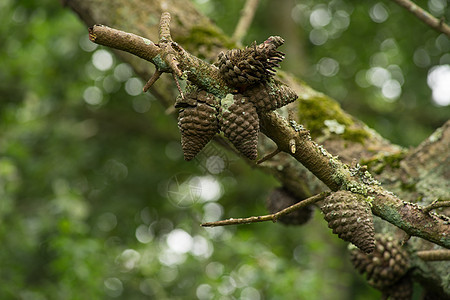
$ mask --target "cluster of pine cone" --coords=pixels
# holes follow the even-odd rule
[[[413,290],[412,281],[410,277],[405,275],[409,268],[409,262],[408,253],[403,249],[398,241],[389,236],[378,234],[375,237],[375,247],[373,252],[369,254],[364,253],[356,249],[351,250],[351,260],[354,266],[361,274],[365,274],[370,285],[382,291],[386,298],[400,300],[407,300],[411,299]]]
[[[276,49],[284,43],[281,37],[275,36],[258,45],[254,44],[244,49],[235,49],[220,53],[217,65],[224,80],[233,92],[220,99],[205,91],[190,87],[183,98],[179,97],[174,107],[180,108],[178,125],[182,135],[182,146],[185,160],[192,160],[202,148],[221,130],[238,151],[251,160],[256,159],[259,128],[259,113],[274,110],[296,100],[297,96],[294,91],[274,79],[275,69],[284,57],[283,53]]]

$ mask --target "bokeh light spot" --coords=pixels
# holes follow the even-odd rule
[[[117,219],[116,215],[110,212],[106,212],[99,216],[97,222],[97,227],[101,230],[105,232],[108,232],[115,228],[117,224]]]
[[[388,100],[396,100],[401,94],[402,89],[400,83],[396,80],[395,80],[392,79],[385,82],[382,87],[382,93],[384,97]]]
[[[246,287],[241,291],[240,298],[238,299],[245,300],[257,300],[261,299],[261,296],[258,290],[252,287]]]
[[[185,231],[181,229],[175,229],[169,233],[167,237],[167,243],[168,247],[176,253],[185,253],[189,252],[192,248],[193,244],[193,240],[191,236]]]
[[[366,74],[367,80],[373,85],[378,87],[382,87],[385,82],[391,78],[390,72],[386,69],[379,67],[373,67],[368,70]]]
[[[327,77],[331,77],[336,75],[338,73],[339,69],[339,63],[335,60],[331,58],[326,57],[321,59],[320,60],[317,65],[317,68],[320,74]]]
[[[154,235],[151,229],[151,227],[143,224],[141,224],[136,228],[135,235],[137,240],[141,243],[146,244],[152,241],[154,237]]]
[[[328,32],[325,30],[321,28],[316,28],[310,31],[309,37],[310,41],[315,45],[319,46],[325,44],[328,39]]]
[[[95,67],[99,70],[101,71],[105,71],[111,68],[113,64],[113,57],[107,50],[101,49],[95,51],[92,57],[92,62]]]
[[[216,262],[210,262],[205,268],[205,272],[208,277],[212,279],[218,279],[223,274],[224,270],[224,266],[222,263]]]
[[[205,259],[209,258],[212,255],[213,251],[213,247],[212,245],[207,239],[202,236],[198,235],[195,235],[193,239],[193,243],[192,247],[191,252],[194,256]]]
[[[369,14],[372,20],[377,23],[381,23],[387,20],[389,13],[386,6],[382,3],[381,4],[380,2],[371,7],[370,11],[369,9]]]
[[[141,90],[143,89],[143,85],[142,81],[138,78],[137,77],[133,77],[129,79],[128,79],[125,84],[125,89],[128,94],[132,96],[136,96],[144,92]]]
[[[445,106],[450,105],[450,65],[440,65],[432,68],[429,72],[427,80],[428,85],[432,90],[432,98],[435,103],[440,106]]]
[[[212,287],[210,285],[206,284],[202,284],[198,286],[196,290],[196,294],[199,300],[208,300],[213,299],[214,295],[212,291]]]
[[[320,6],[312,11],[310,15],[310,23],[314,28],[323,27],[329,24],[331,20],[331,14],[328,9],[324,6]]]
[[[131,77],[133,73],[131,68],[128,64],[124,63],[120,63],[122,64],[117,65],[114,70],[114,76],[118,81],[123,82],[127,80]]]
[[[122,294],[123,290],[123,285],[120,279],[113,277],[111,278],[109,278],[104,281],[105,292],[111,297],[118,297]]]
[[[87,103],[91,105],[98,105],[102,103],[103,97],[103,93],[99,88],[94,86],[89,86],[91,87],[86,88],[83,93],[83,98],[85,101]]]
[[[189,184],[192,186],[197,186],[200,191],[200,200],[205,202],[212,201],[217,201],[221,196],[223,192],[220,182],[212,176],[195,176],[190,180]]]
[[[133,249],[125,249],[116,259],[116,263],[120,264],[124,271],[130,271],[134,269],[137,265],[140,260],[141,256],[140,253]]]

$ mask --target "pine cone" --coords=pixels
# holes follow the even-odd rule
[[[284,58],[284,54],[276,49],[284,43],[284,40],[280,37],[269,37],[264,43],[257,45],[255,43],[251,46],[244,49],[233,49],[219,54],[218,67],[226,82],[231,86],[239,88],[240,87],[246,87],[273,76],[275,72],[274,67],[279,67],[279,63]]]
[[[274,110],[278,108],[282,107],[294,101],[298,98],[297,94],[290,88],[288,86],[284,85],[277,81],[273,80],[269,80],[267,81],[256,85],[244,91],[244,96],[248,97],[250,101],[254,103],[257,110],[262,112]]]
[[[374,241],[374,230],[373,219],[369,203],[365,200],[363,196],[358,194],[352,193],[348,191],[339,191],[332,194],[325,199],[321,208],[325,219],[328,223],[328,227],[343,240],[351,242],[363,251],[367,253],[372,252],[375,246]]]
[[[239,151],[247,157],[252,160],[256,159],[257,155],[257,148],[259,128],[259,117],[253,104],[246,98],[239,94],[234,95],[228,94],[227,97],[223,98],[219,111],[219,125],[225,136],[231,141],[238,151]]]
[[[356,249],[351,250],[351,260],[355,268],[362,274],[366,273],[368,282],[374,287],[381,290],[387,290],[387,288],[392,286],[404,276],[408,269],[408,255],[401,247],[399,242],[388,236],[377,234],[376,237],[376,246],[373,252],[369,254],[364,253]]]
[[[181,132],[181,142],[184,155],[184,159],[188,161],[194,158],[213,137],[218,131],[217,110],[214,106],[214,96],[204,91],[193,91],[185,95],[183,100],[180,96],[177,100],[175,107],[185,107],[179,111],[178,126]]]
[[[282,210],[302,200],[297,199],[288,191],[284,188],[275,188],[271,193],[267,199],[267,203],[266,204],[269,211],[272,214]],[[281,223],[288,225],[300,225],[304,224],[310,220],[312,216],[313,210],[311,206],[308,206],[303,208],[296,210],[287,215],[283,216],[278,219]]]
[[[413,283],[410,277],[411,276],[405,275],[407,276],[404,276],[398,281],[393,285],[383,290],[383,294],[388,297],[389,297],[390,300],[408,300],[412,299],[413,289]]]

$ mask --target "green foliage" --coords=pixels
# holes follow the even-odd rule
[[[199,223],[223,218],[265,214],[264,200],[271,188],[277,185],[274,179],[249,168],[233,155],[211,145],[205,149],[221,158],[215,163],[204,156],[189,163],[183,161],[176,122],[150,95],[141,93],[142,83],[126,64],[121,63],[106,49],[93,45],[88,41],[86,28],[71,11],[61,8],[57,1],[0,1],[0,60],[3,64],[0,76],[0,240],[2,247],[0,254],[0,299],[196,299],[236,298],[252,299],[376,299],[379,294],[370,289],[352,269],[346,255],[346,245],[336,237],[332,237],[320,215],[303,227],[287,227],[277,224],[262,224],[212,229],[200,228]],[[433,50],[447,47],[441,37],[394,7],[388,6],[393,15],[384,23],[371,23],[367,13],[370,3],[355,7],[350,2],[334,1],[329,6],[352,15],[352,25],[321,47],[306,41],[308,69],[300,70],[315,87],[341,100],[344,106],[378,129],[393,123],[392,135],[385,129],[384,134],[404,144],[415,144],[434,127],[440,125],[448,108],[431,106],[425,82],[426,69],[412,64],[409,49],[422,47],[430,52],[430,64],[436,64],[442,53]],[[370,59],[384,42],[388,63],[400,66],[405,81],[402,96],[393,102],[383,101],[375,87],[360,87],[354,81],[360,71],[370,68]],[[231,33],[244,1],[203,1],[202,5],[227,33]],[[247,41],[266,39],[269,34],[282,34],[268,18],[273,16],[271,2],[263,0]],[[318,64],[324,56],[339,62],[339,76],[329,77],[321,73]],[[299,4],[292,13],[308,14],[317,2]],[[400,29],[390,23],[397,20],[408,23]],[[302,30],[311,31],[307,22],[299,21]],[[410,39],[411,31],[424,39]],[[402,140],[416,136],[417,132],[423,133],[416,140]],[[425,116],[417,121],[417,111]],[[287,61],[296,53],[288,52]]]

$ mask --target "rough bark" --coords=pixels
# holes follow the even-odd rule
[[[441,199],[449,199],[449,150],[449,123],[417,148],[408,152],[400,147],[393,145],[368,128],[361,122],[344,112],[335,101],[320,93],[313,90],[302,82],[286,74],[281,73],[280,78],[300,95],[298,103],[298,121],[311,131],[312,138],[324,145],[330,154],[339,155],[341,162],[348,163],[355,159],[369,165],[369,169],[379,173],[376,177],[383,185],[399,195],[403,200],[414,201],[421,200],[420,204],[429,204],[438,194]],[[170,1],[130,1],[126,3],[118,0],[105,2],[98,0],[75,0],[66,2],[80,17],[89,26],[100,23],[158,41],[159,17],[163,11],[169,11],[172,16],[171,30],[172,38],[190,53],[208,60],[216,56],[221,49],[234,46],[232,42],[204,16],[197,12],[189,2],[176,0]],[[332,157],[324,151],[322,156],[313,156],[312,160],[305,159],[303,150],[316,151],[314,143],[303,138],[294,127],[287,123],[283,125],[277,113],[267,113],[262,121],[265,134],[277,143],[278,147],[289,154],[290,150],[289,140],[296,139],[298,151],[290,154],[300,161],[333,191],[360,181],[351,177],[348,168],[338,162],[332,163]],[[366,194],[374,199],[373,212],[413,235],[418,235],[442,245],[448,244],[449,230],[448,219],[441,219],[433,214],[424,213],[419,206],[403,202],[377,185],[372,185]],[[291,190],[306,197],[324,190],[324,185],[316,180],[311,180],[309,185],[302,184],[304,177],[312,177],[304,167],[294,162],[288,155],[283,154],[259,167],[275,175]],[[445,285],[445,278],[450,268],[448,263],[437,266],[418,259],[413,262],[417,270],[414,274],[420,282],[427,282],[427,289],[432,289],[437,293],[446,293],[450,295],[449,287]],[[174,84],[169,80],[160,80],[150,91],[167,106],[172,105],[175,99]],[[141,77],[148,80],[152,66],[128,54],[118,52],[124,61],[128,62]],[[434,244],[418,239],[413,239],[409,244],[410,251],[422,250]],[[344,133],[336,133],[326,120],[335,120],[337,124],[345,126]],[[404,189],[405,185],[414,185],[414,191]],[[440,232],[441,236],[436,236],[435,232]],[[447,187],[442,188],[442,181]]]

